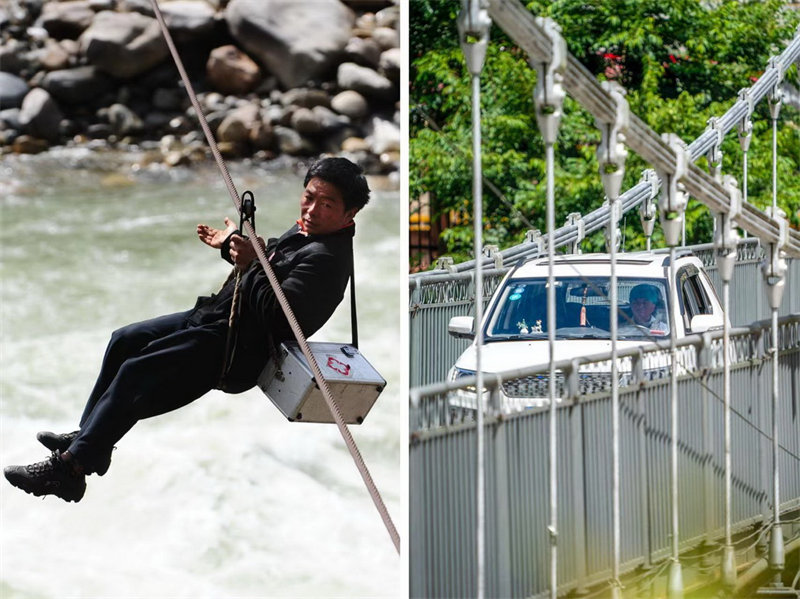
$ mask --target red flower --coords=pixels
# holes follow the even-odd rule
[[[672,63],[677,63],[677,61],[674,55],[672,54],[670,54],[669,57]]]
[[[621,59],[621,56],[608,52],[603,55],[604,60],[617,60]]]

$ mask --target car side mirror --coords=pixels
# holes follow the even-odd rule
[[[448,331],[450,335],[456,338],[473,340],[475,336],[474,327],[474,317],[470,316],[457,316],[450,319],[448,326]]]
[[[714,328],[719,328],[721,325],[719,316],[711,314],[698,314],[691,319],[690,324],[691,333],[702,333]]]

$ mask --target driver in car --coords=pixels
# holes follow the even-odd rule
[[[656,315],[656,309],[660,302],[660,294],[658,290],[654,285],[648,284],[639,284],[632,289],[629,298],[633,320],[631,324],[646,328],[650,331],[665,334],[669,333],[669,325],[664,320],[660,312]]]

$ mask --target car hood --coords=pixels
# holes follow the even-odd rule
[[[491,342],[484,345],[481,354],[482,371],[492,373],[549,364],[548,340],[543,340],[520,340]],[[555,361],[564,360],[596,354],[611,352],[611,339],[571,339],[569,340],[556,340],[555,345]],[[476,371],[476,346],[472,343],[461,355],[454,366],[458,368]],[[619,340],[616,345],[619,350],[630,347],[643,345],[648,342]]]

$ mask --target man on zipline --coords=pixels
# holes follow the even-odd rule
[[[40,432],[36,438],[53,453],[47,460],[25,466],[8,466],[3,473],[11,484],[35,496],[54,495],[66,501],[78,501],[84,496],[87,474],[103,475],[109,468],[113,447],[138,421],[183,407],[216,387],[235,394],[251,388],[276,346],[294,335],[252,245],[227,217],[223,231],[202,224],[197,227],[198,237],[239,269],[241,276],[238,293],[232,276],[215,296],[199,298],[193,310],[160,317],[123,327],[112,334],[95,387],[90,395],[80,421],[79,431],[63,434]],[[344,158],[325,158],[312,165],[306,174],[298,222],[278,239],[269,239],[265,253],[305,336],[310,336],[328,320],[342,299],[352,268],[353,217],[368,202],[370,192],[361,168]]]

